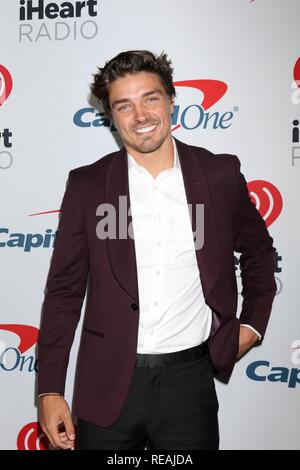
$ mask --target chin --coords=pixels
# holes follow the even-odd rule
[[[146,143],[143,145],[136,146],[136,150],[141,153],[150,153],[154,152],[160,148],[162,144],[163,143],[149,144]]]
[[[160,148],[163,144],[165,140],[164,138],[160,138],[159,140],[153,140],[149,139],[149,141],[146,140],[145,142],[141,143],[136,143],[135,148],[138,152],[143,153],[149,153],[154,152]]]

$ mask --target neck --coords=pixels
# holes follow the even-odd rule
[[[128,152],[136,161],[139,164],[149,171],[154,178],[161,172],[172,167],[174,163],[174,151],[173,147],[172,136],[170,135],[164,142],[160,148],[153,152],[147,153],[140,153],[132,149],[127,149]]]

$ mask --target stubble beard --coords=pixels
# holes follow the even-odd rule
[[[150,153],[154,152],[160,148],[165,140],[165,136],[161,136],[159,140],[153,141],[152,138],[146,139],[142,142],[140,144],[135,142],[131,144],[131,146],[136,152],[147,154],[145,153]]]
[[[136,152],[144,154],[151,153],[157,151],[163,144],[167,138],[168,136],[168,132],[166,132],[162,135],[155,136],[148,136],[150,137],[145,136],[144,139],[142,135],[142,138],[140,142],[136,140],[129,141],[126,137],[121,135],[121,137],[125,146],[128,146],[135,150]],[[154,123],[149,123],[149,125],[153,124]]]

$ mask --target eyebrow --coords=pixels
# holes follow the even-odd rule
[[[122,98],[124,99],[117,100],[112,103],[111,107],[114,108],[118,105],[120,104],[129,102],[131,100],[128,98]],[[146,97],[151,95],[157,93],[161,95],[163,94],[161,90],[159,89],[153,89],[153,90],[146,92],[143,95],[142,93],[142,97]]]

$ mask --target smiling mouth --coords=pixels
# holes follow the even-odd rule
[[[134,130],[135,133],[141,135],[147,134],[153,132],[156,128],[158,124],[152,124],[154,125],[150,125],[138,128]]]

